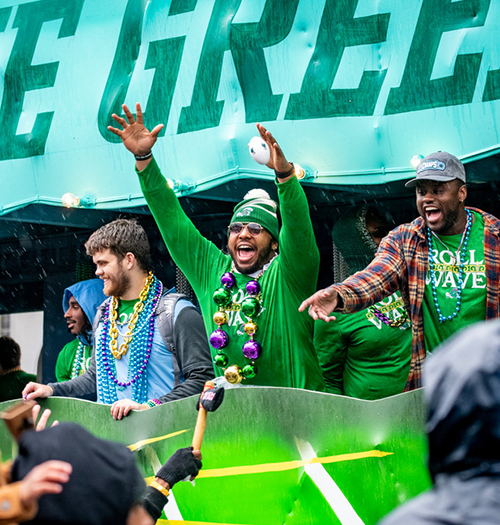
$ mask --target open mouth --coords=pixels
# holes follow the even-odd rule
[[[441,212],[438,208],[434,207],[429,207],[424,210],[426,219],[428,223],[434,223],[438,221],[441,217],[442,213]]]
[[[246,244],[241,244],[237,249],[237,253],[238,259],[242,262],[247,262],[251,260],[254,256],[256,252],[255,248],[253,246]]]

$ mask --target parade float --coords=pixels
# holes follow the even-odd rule
[[[165,124],[154,152],[171,185],[204,234],[225,229],[233,206],[251,186],[273,187],[273,173],[253,159],[247,148],[260,121],[273,132],[291,159],[301,166],[299,174],[309,199],[313,223],[331,225],[334,215],[351,204],[379,197],[396,211],[414,199],[402,183],[413,176],[414,163],[431,151],[450,150],[466,164],[471,194],[476,186],[484,208],[498,216],[500,71],[499,0],[286,0],[0,0],[0,313],[45,310],[42,381],[52,380],[55,357],[62,346],[60,300],[84,251],[81,246],[93,229],[123,213],[149,217],[130,155],[108,129],[124,103],[131,107],[141,101],[146,125]],[[421,390],[371,402],[326,394],[278,388],[239,388],[228,390],[221,410],[210,415],[203,449],[204,467],[194,488],[188,484],[177,486],[165,514],[172,523],[244,525],[307,524],[374,524],[388,511],[430,486],[425,466],[424,410]],[[146,479],[177,447],[189,445],[196,417],[195,398],[178,401],[113,422],[108,407],[84,401],[52,398],[45,402],[59,420],[77,421],[99,435],[131,446]],[[3,458],[15,456],[15,446],[2,428],[0,442]],[[167,261],[168,253],[159,246],[154,254]],[[176,269],[163,269],[170,278]]]
[[[202,447],[203,467],[193,486],[188,482],[177,484],[164,511],[166,523],[173,525],[264,525],[283,524],[318,525],[322,524],[373,525],[395,507],[429,487],[430,482],[426,467],[426,443],[423,431],[424,412],[421,389],[378,401],[366,401],[328,394],[284,388],[240,387],[226,390],[223,403],[216,412],[209,413]],[[112,420],[109,407],[86,401],[63,398],[51,398],[41,403],[52,410],[52,419],[78,422],[99,437],[125,443],[133,452],[147,481],[176,449],[191,445],[197,414],[195,397],[169,403],[147,411],[133,413],[121,421]],[[3,427],[0,431],[0,448],[3,459],[15,456],[16,445]],[[0,410],[5,410],[15,402],[0,403]]]

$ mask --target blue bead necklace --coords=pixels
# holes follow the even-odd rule
[[[427,232],[429,247],[429,268],[433,297],[433,299],[440,323],[451,320],[457,316],[461,306],[462,289],[466,252],[472,224],[472,214],[469,209],[465,208],[467,215],[467,220],[460,244],[457,251],[459,252],[459,269],[457,285],[457,293],[456,306],[454,311],[451,315],[445,316],[442,314],[437,297],[437,291],[435,265],[434,257],[432,253],[433,245],[433,237],[434,233],[427,227]]]
[[[132,398],[134,402],[145,403],[148,399],[148,377],[147,368],[152,348],[155,325],[154,311],[162,293],[162,284],[156,277],[152,276],[152,282],[138,320],[138,329],[134,330],[133,336],[128,346],[130,347],[128,368],[126,381],[119,381],[117,377],[116,360],[111,351],[111,337],[112,321],[115,317],[111,307],[112,300],[108,301],[104,315],[102,330],[97,342],[96,357],[99,396],[101,401],[106,404],[111,404],[118,400],[117,391],[132,386]]]
[[[85,345],[80,340],[77,350],[75,354],[75,358],[73,362],[71,377],[72,379],[78,377],[80,373],[84,373],[88,368],[88,363],[85,357]]]

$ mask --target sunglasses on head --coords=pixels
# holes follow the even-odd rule
[[[264,229],[260,224],[254,223],[249,223],[245,224],[240,222],[234,222],[229,225],[229,233],[232,235],[238,235],[246,227],[247,231],[251,236],[256,237],[261,234]]]

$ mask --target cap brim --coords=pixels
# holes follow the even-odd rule
[[[420,176],[416,178],[412,179],[406,183],[405,182],[405,187],[412,187],[416,186],[417,182],[422,181],[448,182],[453,181],[451,180],[459,179],[459,177],[440,176],[438,175],[433,174],[430,176]]]
[[[416,183],[418,179],[414,178],[416,179],[412,179],[405,183],[405,187],[412,187],[416,186]]]

